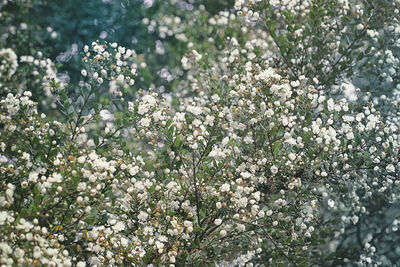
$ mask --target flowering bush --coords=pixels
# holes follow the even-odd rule
[[[371,1],[249,1],[237,0],[229,10],[210,14],[203,5],[184,1],[164,1],[153,18],[143,18],[141,22],[148,32],[161,38],[154,44],[155,54],[144,55],[114,42],[96,41],[83,47],[81,69],[76,84],[59,74],[55,65],[38,50],[30,56],[11,46],[0,49],[2,94],[0,104],[0,263],[5,266],[179,266],[230,266],[394,265],[400,260],[397,237],[400,179],[399,89],[397,85],[398,54],[398,2]],[[152,78],[155,59],[171,52],[171,61],[158,74],[164,81]],[[363,88],[346,91],[353,82]],[[28,90],[33,84],[45,92]],[[381,85],[380,90],[370,90],[369,86]],[[383,88],[388,96],[378,96]],[[387,35],[387,43],[378,41]],[[165,92],[165,81],[170,89]]]

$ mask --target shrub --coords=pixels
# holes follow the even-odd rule
[[[181,1],[161,2],[153,18],[142,18],[142,26],[165,41],[155,43],[155,54],[143,54],[114,42],[94,41],[82,48],[82,65],[73,75],[80,78],[68,82],[57,74],[56,66],[44,58],[43,53],[34,49],[31,55],[21,54],[15,45],[0,49],[3,96],[0,102],[0,228],[0,264],[35,266],[120,266],[124,265],[157,266],[237,265],[241,266],[390,265],[398,262],[397,238],[391,233],[397,232],[397,216],[400,169],[399,156],[400,139],[397,78],[396,44],[398,4],[384,1],[358,1],[351,5],[347,2],[244,1],[238,0],[229,11],[211,13],[202,5]],[[377,73],[378,64],[385,74],[387,97],[378,97],[380,91],[365,86],[348,94],[339,85],[365,75],[370,86],[381,84],[381,73]],[[159,81],[151,71],[160,67],[157,62],[167,63]],[[370,39],[387,34],[388,43]],[[156,58],[169,53],[173,55],[166,61]],[[379,60],[383,48],[386,52],[385,62]]]

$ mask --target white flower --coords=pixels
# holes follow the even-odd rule
[[[224,146],[226,146],[227,145],[229,141],[229,137],[224,137],[222,141],[221,140],[221,145]]]
[[[148,117],[144,118],[143,118],[139,121],[141,126],[145,127],[149,127],[151,122],[151,118],[146,118]]]
[[[247,172],[243,172],[240,174],[243,178],[247,179],[251,177],[251,173]]]
[[[331,199],[329,199],[328,202],[329,207],[333,208],[335,206],[335,202]]]
[[[386,171],[389,172],[395,172],[395,168],[393,164],[390,164],[386,166]]]
[[[230,190],[230,185],[225,183],[226,184],[224,184],[220,187],[220,191],[223,192],[229,192]]]
[[[164,246],[164,244],[158,241],[156,241],[155,244],[158,249],[162,249]]]
[[[272,165],[270,169],[273,174],[274,174],[278,173],[278,169],[274,164],[273,167]]]
[[[206,125],[212,126],[214,125],[214,121],[215,117],[210,115],[208,115],[207,114],[206,119],[204,123]]]
[[[237,201],[239,207],[245,208],[247,206],[248,202],[248,201],[247,197],[243,197],[239,199],[238,202]]]
[[[171,190],[177,187],[178,184],[174,181],[169,182],[166,186],[167,188],[167,189]]]
[[[135,175],[139,172],[140,168],[139,170],[139,166],[135,166],[129,169],[129,171],[130,175],[134,176]]]
[[[85,77],[87,76],[87,71],[84,69],[81,70],[81,75]]]
[[[202,114],[202,110],[201,107],[199,107],[190,105],[186,107],[186,110],[191,113],[197,116],[201,114]]]
[[[248,135],[243,139],[244,143],[248,144],[252,144],[254,141],[252,137]]]
[[[214,224],[218,226],[221,225],[222,221],[222,219],[215,219]]]
[[[9,48],[2,48],[4,49],[0,49],[0,58],[1,66],[0,68],[3,73],[7,74],[8,79],[9,78],[16,72],[18,65],[18,60],[17,56],[13,50]]]
[[[199,127],[202,123],[199,119],[195,119],[192,123],[195,127]]]
[[[191,65],[190,64],[188,61],[188,59],[185,55],[181,60],[182,66],[185,70],[189,69]]]
[[[157,102],[157,100],[150,94],[148,94],[142,97],[142,101],[151,105],[155,105]]]
[[[125,224],[123,222],[119,221],[117,223],[112,226],[112,229],[117,232],[123,231],[125,228]]]
[[[290,84],[291,86],[295,88],[296,87],[300,86],[300,82],[298,81],[292,81]]]
[[[184,226],[187,227],[192,227],[193,226],[193,222],[189,221],[184,221]]]
[[[28,181],[29,180],[31,182],[36,182],[38,178],[38,174],[39,175],[37,172],[33,171],[29,173]]]
[[[227,231],[225,230],[221,230],[220,233],[221,236],[223,237],[227,235]]]
[[[14,253],[17,258],[21,258],[24,257],[25,251],[19,248],[17,248],[14,252]]]
[[[141,210],[138,216],[138,219],[142,221],[146,221],[148,217],[148,214],[146,212],[142,211]]]
[[[79,161],[77,162],[81,164],[85,162],[86,158],[85,156],[81,156],[79,157],[78,157],[77,161]]]
[[[0,225],[4,224],[4,223],[6,220],[8,216],[6,211],[1,211],[0,214]]]
[[[116,80],[121,83],[123,82],[125,77],[123,76],[125,75],[120,74],[117,78]]]
[[[129,244],[128,239],[124,238],[121,238],[120,243],[121,241],[121,246],[126,248]],[[84,267],[84,265],[82,266]]]
[[[354,225],[357,224],[357,223],[359,219],[359,217],[355,215],[351,217],[351,221],[352,221]]]
[[[148,226],[145,226],[143,229],[144,236],[145,235],[153,235],[153,228]]]
[[[216,102],[220,101],[220,97],[216,94],[215,94],[210,98],[214,101],[212,102]]]

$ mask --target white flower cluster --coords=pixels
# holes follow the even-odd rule
[[[18,60],[17,56],[14,51],[10,48],[4,48],[0,49],[0,64],[1,62],[0,69],[0,79],[5,80],[10,79],[16,71],[18,66]]]
[[[163,16],[157,17],[153,19],[144,18],[142,21],[143,24],[147,26],[147,29],[150,34],[156,32],[161,39],[165,39],[168,37],[174,37],[178,40],[185,41],[189,40],[188,39],[183,31],[186,30],[186,25],[182,24],[180,16],[169,16],[163,13]]]
[[[117,43],[107,43],[101,44],[97,42],[93,42],[90,48],[87,44],[84,48],[85,56],[82,60],[90,64],[90,69],[82,69],[80,74],[84,77],[88,76],[96,82],[99,85],[106,81],[110,81],[109,86],[110,92],[115,95],[122,96],[122,92],[118,88],[118,84],[124,86],[132,86],[135,82],[134,78],[136,75],[138,67],[136,61],[137,56],[135,51],[118,45]]]
[[[49,233],[47,227],[39,227],[37,218],[30,222],[22,218],[16,222],[15,217],[16,215],[11,212],[2,211],[0,214],[0,225],[4,231],[1,233],[2,241],[0,244],[0,252],[1,250],[0,263],[4,266],[29,265],[65,266],[73,266],[69,252],[65,249],[59,247],[56,240],[49,239]]]

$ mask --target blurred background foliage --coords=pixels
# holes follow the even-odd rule
[[[156,74],[161,66],[175,66],[180,63],[182,50],[178,51],[181,46],[175,38],[163,38],[164,46],[168,49],[163,56],[153,56],[156,43],[160,38],[156,32],[149,34],[147,26],[142,23],[143,18],[153,19],[166,14],[173,14],[183,19],[190,19],[185,11],[198,9],[201,4],[205,7],[205,11],[214,14],[233,6],[234,0],[199,0],[186,2],[180,1],[134,0],[96,0],[82,1],[78,0],[60,1],[34,0],[30,1],[24,0],[16,1],[3,2],[0,6],[3,15],[0,20],[2,26],[0,42],[0,46],[13,48],[20,55],[31,55],[38,51],[43,52],[45,56],[51,59],[56,63],[58,73],[65,73],[64,78],[75,84],[79,81],[83,46],[97,40],[116,42],[120,45],[135,49],[138,55],[143,54],[146,58],[147,67],[150,75],[144,75],[145,79],[143,86],[148,86],[152,83],[162,85],[163,83]]]

